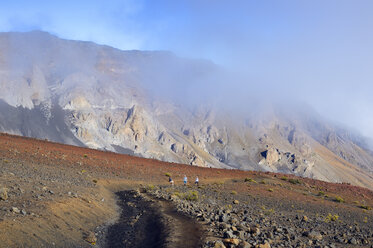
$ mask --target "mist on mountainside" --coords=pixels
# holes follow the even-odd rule
[[[372,5],[371,1],[362,0],[358,5],[346,0],[326,2],[320,0],[309,2],[288,1],[284,3],[276,3],[237,1],[233,4],[226,2],[203,2],[197,1],[177,2],[169,1],[151,2],[126,0],[107,3],[82,1],[78,3],[68,0],[61,3],[26,4],[26,13],[17,1],[7,4],[7,10],[1,10],[0,31],[27,31],[38,29],[50,32],[62,38],[91,41],[125,50],[171,51],[179,57],[190,58],[201,61],[192,66],[175,57],[172,62],[170,58],[163,60],[159,57],[146,69],[143,65],[141,80],[145,87],[174,100],[182,100],[182,104],[193,104],[197,105],[224,102],[218,107],[234,106],[229,110],[245,110],[247,106],[255,106],[260,102],[265,103],[274,98],[293,105],[294,99],[306,103],[322,115],[332,120],[353,128],[365,136],[373,137],[372,100],[370,94],[373,90],[370,80],[371,76],[372,52],[371,45],[373,36],[367,31],[373,22],[371,14]],[[54,49],[60,60],[67,59],[58,69],[62,71],[73,71],[74,66],[89,68],[97,55],[92,46],[85,51],[70,49],[68,53],[63,49]],[[28,43],[33,50],[16,50],[12,55],[18,54],[20,59],[13,59],[14,69],[29,63],[27,57],[41,59],[45,51],[43,41],[39,42],[37,36],[26,40],[18,39],[15,43]],[[215,66],[219,67],[217,74]],[[80,48],[84,48],[82,41]]]
[[[337,182],[349,182],[370,187],[373,158],[365,139],[355,131],[351,131],[319,114],[306,102],[302,101],[303,92],[286,91],[277,88],[283,85],[263,85],[250,80],[247,76],[207,60],[182,58],[170,52],[156,51],[125,51],[88,42],[64,40],[44,32],[2,33],[0,37],[1,61],[0,80],[2,107],[0,129],[6,132],[83,146],[169,161],[207,167],[232,168],[247,170],[261,170],[288,173]],[[7,113],[13,113],[10,121]],[[361,169],[369,173],[363,175]]]
[[[105,66],[112,66],[112,72],[124,72],[126,77],[116,84],[124,85],[134,83],[143,90],[147,97],[163,101],[170,101],[193,111],[198,109],[211,110],[227,113],[241,119],[265,118],[276,113],[281,116],[290,116],[295,119],[302,115],[325,119],[329,123],[351,131],[362,142],[360,131],[357,127],[352,127],[345,123],[331,118],[325,113],[315,111],[313,104],[306,100],[312,92],[304,92],[299,90],[302,86],[294,87],[290,84],[265,82],[249,77],[247,73],[214,63],[205,59],[189,59],[180,57],[170,52],[162,51],[158,52],[122,51],[107,47],[101,47],[93,43],[80,41],[75,42],[62,40],[56,37],[40,31],[35,31],[27,34],[14,32],[1,35],[1,42],[3,66],[2,70],[10,77],[24,77],[24,74],[35,74],[34,69],[42,71],[45,83],[50,86],[60,84],[66,89],[78,86],[88,89],[93,87],[104,88],[111,84],[112,79],[103,73],[95,71],[103,62],[107,63],[116,62]],[[70,74],[85,74],[97,79],[89,80],[81,78],[81,82],[76,82],[76,79],[57,82],[58,78]],[[372,142],[367,137],[362,144],[365,148],[369,148]],[[315,102],[324,101],[315,96]],[[31,79],[25,78],[28,83]],[[16,79],[14,83],[20,83]]]

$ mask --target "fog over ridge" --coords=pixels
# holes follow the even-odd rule
[[[367,30],[373,23],[371,13],[373,5],[370,1],[360,1],[358,5],[348,1],[313,1],[309,3],[294,1],[279,3],[273,1],[257,3],[237,0],[234,5],[224,1],[219,2],[181,1],[177,3],[170,1],[158,1],[154,3],[146,1],[112,1],[104,5],[98,1],[66,1],[62,4],[43,3],[39,1],[34,5],[21,1],[12,1],[1,10],[0,31],[26,31],[38,29],[50,32],[62,38],[91,41],[112,46],[124,50],[169,50],[182,57],[203,58],[212,61],[225,71],[217,75],[200,75],[198,80],[191,82],[188,78],[175,75],[159,76],[157,85],[145,82],[148,87],[175,99],[183,99],[179,96],[186,95],[185,99],[192,103],[215,103],[222,102],[237,109],[258,101],[265,102],[274,98],[281,102],[304,101],[326,117],[355,129],[367,136],[373,137],[373,99],[370,94],[373,90],[371,68],[373,51],[372,46],[373,36]],[[197,73],[190,68],[182,68],[182,64],[171,65],[186,71]]]

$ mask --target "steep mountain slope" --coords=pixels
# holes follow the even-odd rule
[[[199,99],[198,87],[204,87],[203,83],[210,80],[220,72],[218,67],[206,61],[182,59],[168,52],[121,51],[116,49],[87,42],[64,40],[43,32],[5,33],[0,34],[0,130],[6,132],[95,148],[133,154],[146,157],[201,166],[262,170],[290,173],[335,182],[347,182],[373,188],[373,156],[364,143],[364,139],[330,123],[308,109],[285,106],[265,108],[259,106],[245,114],[216,107],[181,105],[178,100],[161,97],[171,92],[177,98],[188,92],[189,100]]]

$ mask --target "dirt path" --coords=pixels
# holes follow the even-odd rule
[[[127,247],[156,248],[179,247],[192,248],[201,246],[201,226],[188,217],[181,215],[173,208],[172,204],[166,201],[148,197],[131,190],[132,191],[122,191],[117,193],[119,200],[118,204],[122,210],[121,216],[117,222],[108,228],[106,239],[106,247]]]
[[[203,230],[200,224],[188,217],[177,212],[174,206],[170,202],[163,200],[153,198],[161,208],[157,209],[160,211],[164,224],[166,221],[166,229],[168,233],[166,237],[166,247],[182,247],[189,248],[202,247]]]

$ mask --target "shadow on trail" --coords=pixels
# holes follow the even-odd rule
[[[155,248],[178,247],[193,248],[201,246],[201,229],[199,225],[190,218],[180,214],[173,208],[172,204],[166,201],[153,198],[151,201],[145,199],[135,191],[122,191],[116,193],[119,198],[118,204],[121,209],[121,215],[118,222],[108,228],[106,238],[105,247],[112,247]]]

